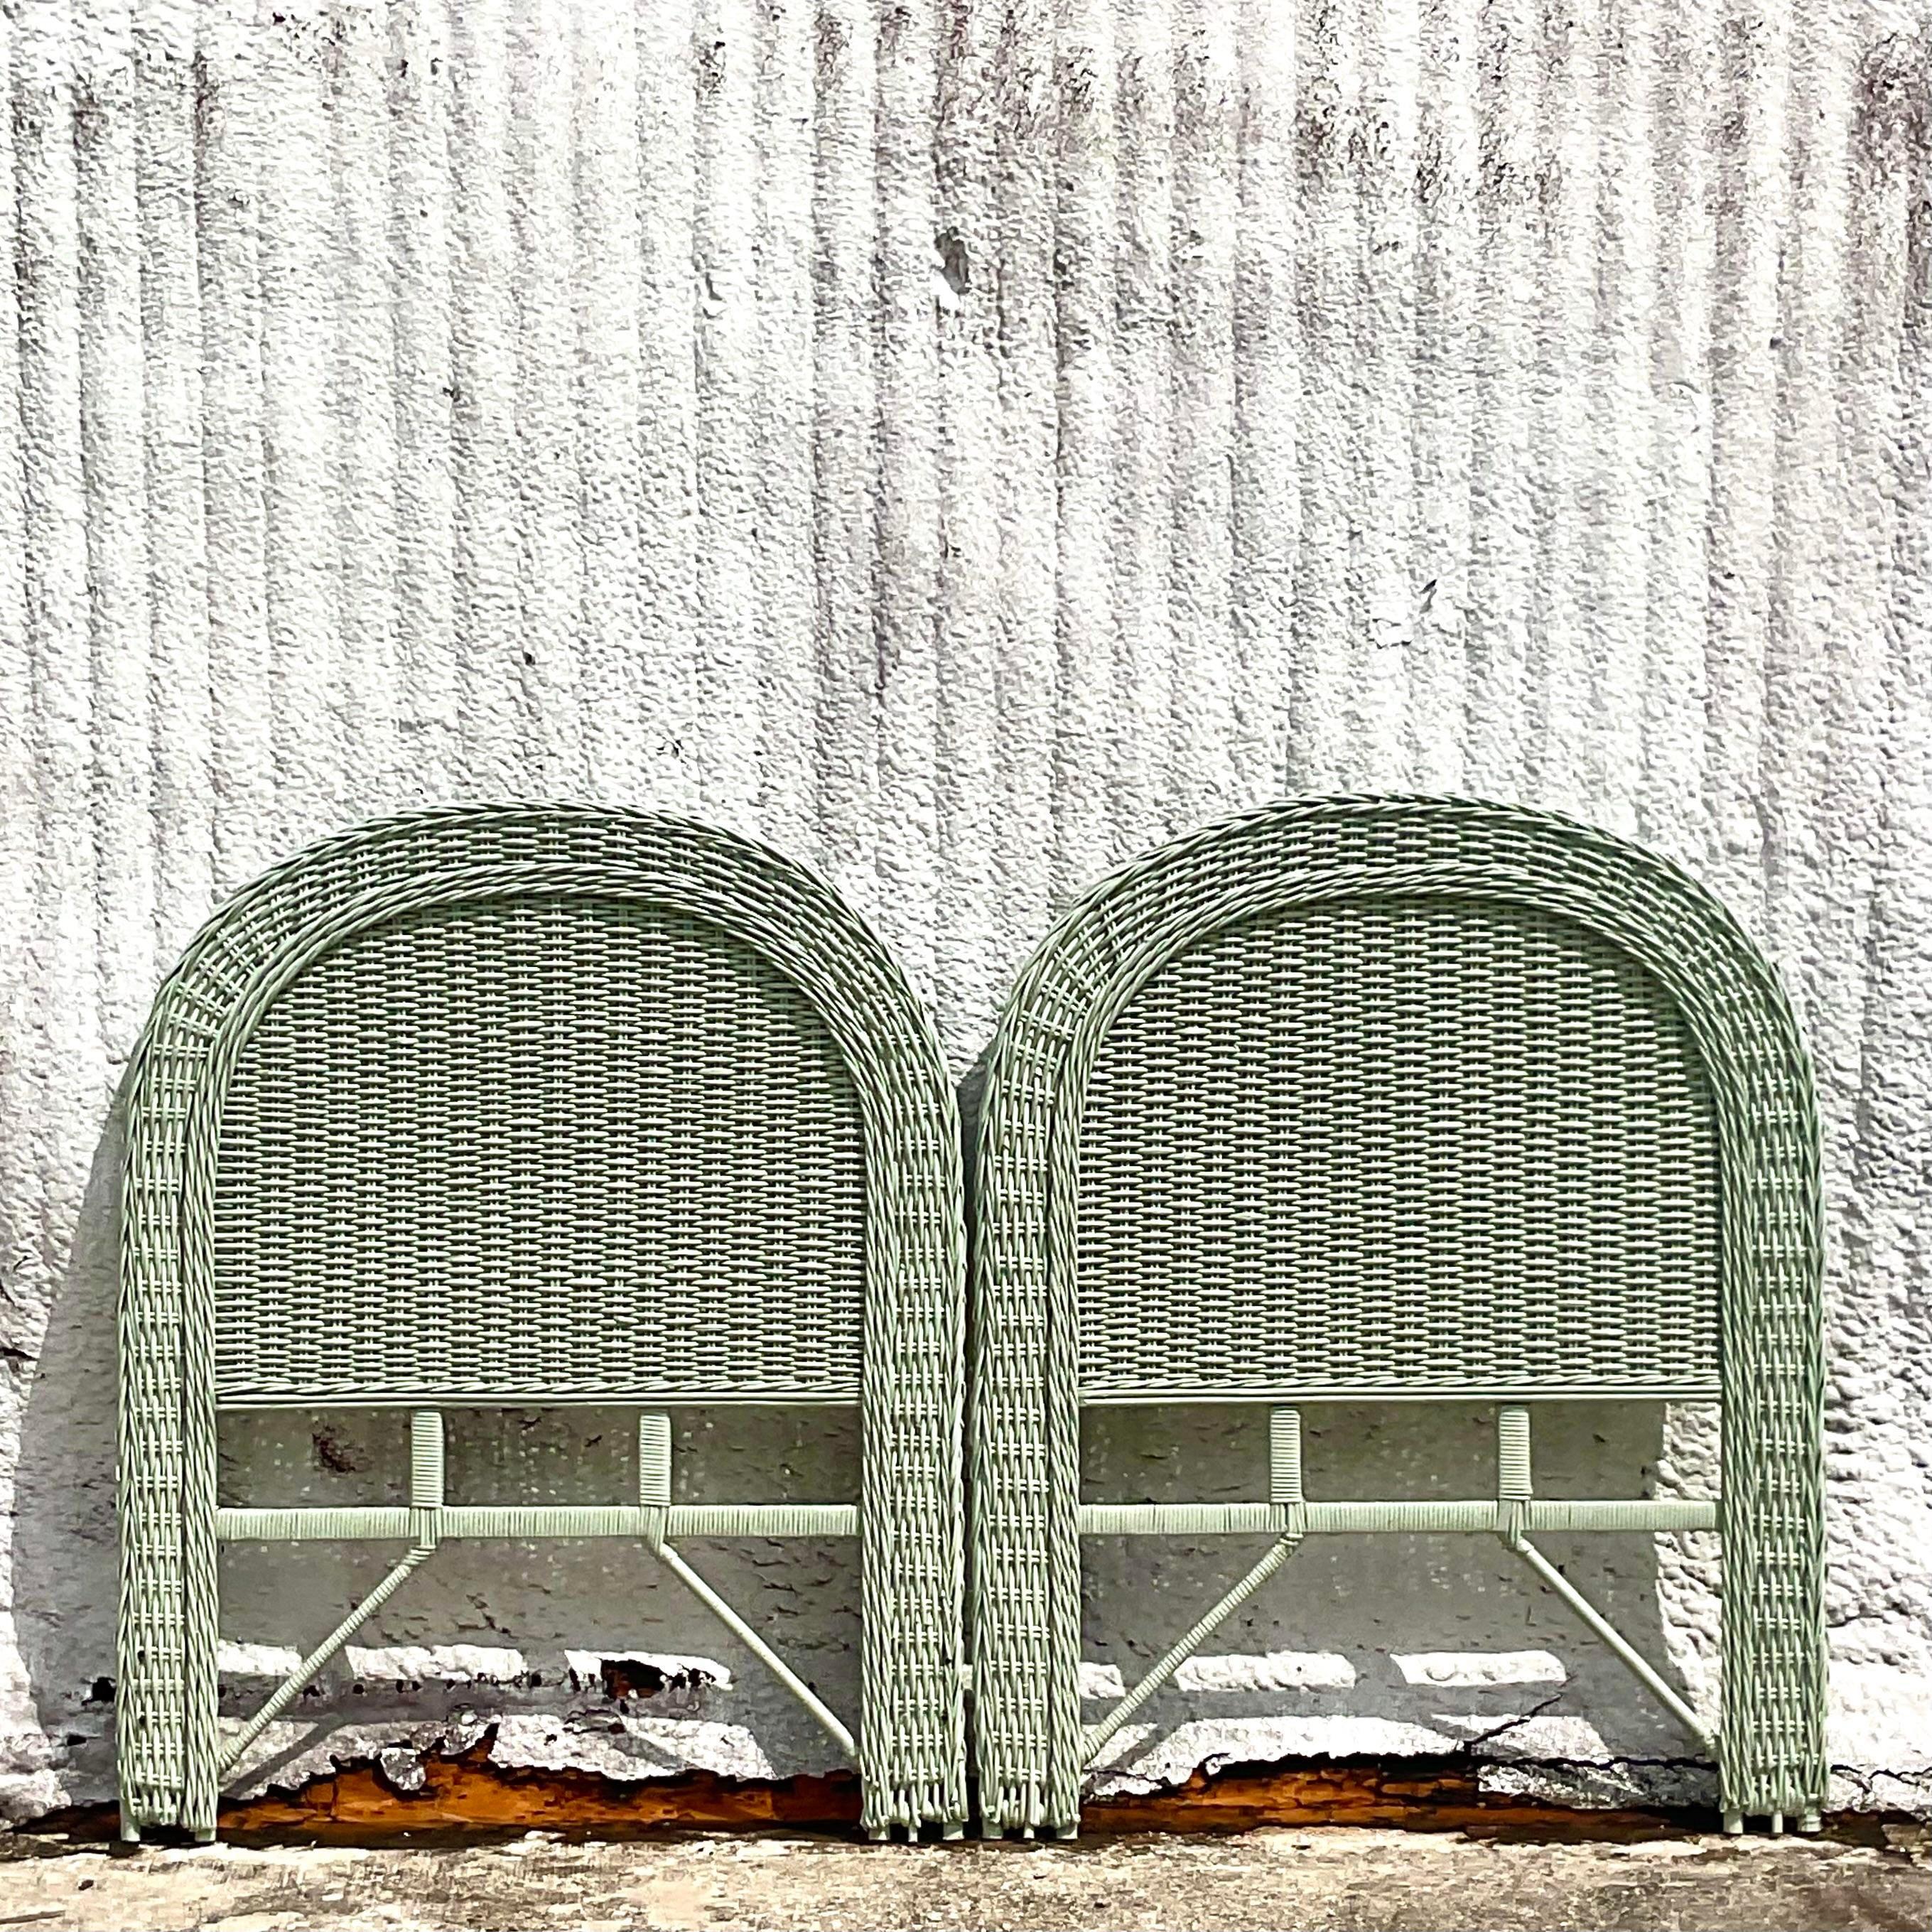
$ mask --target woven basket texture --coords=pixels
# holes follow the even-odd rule
[[[237,1063],[223,1110],[214,1228],[217,1390],[222,1401],[650,1399],[727,1395],[858,1399],[865,1280],[865,1129],[858,1093],[826,1021],[793,979],[715,924],[646,902],[536,897],[424,909],[363,931],[304,972],[262,1016]]]
[[[1714,1394],[1718,1367],[1716,1156],[1711,1096],[1684,1023],[1653,974],[1573,920],[1506,902],[1350,899],[1243,921],[1196,943],[1156,971],[1099,1043],[1079,1131],[1076,1232],[1082,1396],[1210,1396],[1482,1388],[1509,1394],[1622,1388]]]

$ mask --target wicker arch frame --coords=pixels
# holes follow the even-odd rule
[[[1819,1130],[1810,1062],[1777,974],[1727,911],[1691,878],[1659,856],[1581,823],[1515,808],[1435,797],[1358,797],[1291,800],[1216,825],[1148,854],[1087,892],[1062,916],[1023,970],[1003,1010],[988,1067],[976,1162],[971,1301],[970,1615],[975,1659],[974,1743],[982,1820],[988,1833],[1074,1831],[1084,1770],[1122,1720],[1314,1529],[1497,1528],[1717,1754],[1726,1826],[1759,1815],[1814,1829],[1825,1793],[1821,1272]],[[1409,896],[1507,900],[1592,928],[1653,974],[1685,1021],[1712,1092],[1718,1138],[1722,1494],[1718,1504],[1541,1504],[1530,1501],[1526,1410],[1503,1408],[1496,1504],[1318,1505],[1301,1496],[1298,1413],[1276,1409],[1268,1505],[1081,1506],[1076,1220],[1085,1086],[1109,1028],[1153,974],[1192,944],[1241,920],[1350,898]],[[1526,1542],[1534,1523],[1559,1528],[1718,1528],[1722,1536],[1721,1724],[1714,1736]],[[1080,1538],[1084,1531],[1272,1532],[1274,1547],[1100,1727],[1082,1730],[1080,1689]]]
[[[667,1534],[859,1534],[862,1546],[862,1822],[875,1838],[932,1823],[956,1835],[965,1819],[959,1430],[963,1380],[964,1243],[956,1105],[931,1018],[884,946],[826,886],[777,854],[718,830],[648,814],[554,805],[500,805],[428,811],[369,824],[314,846],[257,879],[211,918],[162,986],[128,1072],[119,1331],[120,1590],[117,1742],[124,1835],[162,1825],[212,1835],[224,1758],[218,1732],[218,1545],[229,1537],[401,1537],[415,1546],[360,1610],[374,1608],[446,1534],[635,1535],[683,1579],[844,1742],[850,1740],[811,1693],[681,1559]],[[223,1100],[256,1024],[303,972],[357,934],[412,910],[538,897],[649,902],[705,920],[764,956],[794,982],[821,1015],[853,1080],[862,1115],[866,1182],[865,1308],[859,1398],[863,1442],[860,1505],[669,1507],[668,1437],[661,1417],[640,1420],[640,1507],[464,1511],[442,1507],[440,1418],[414,1418],[412,1509],[290,1512],[217,1509],[213,1217]],[[286,1684],[247,1736],[293,1699]]]

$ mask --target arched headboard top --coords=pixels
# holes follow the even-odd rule
[[[214,916],[161,989],[134,1069],[130,1189],[144,1209],[175,1192],[182,1293],[213,1322],[218,1395],[224,1402],[858,1398],[871,1159],[882,1171],[880,1249],[890,1250],[896,1114],[946,1108],[946,1075],[926,1012],[873,936],[811,875],[766,850],[700,825],[590,808],[504,806],[428,811],[326,840],[258,880]]]
[[[1287,800],[1157,848],[1085,892],[1062,915],[1024,969],[1002,1013],[982,1107],[978,1223],[991,1239],[1040,1246],[1076,1320],[1081,1258],[1120,1274],[1126,1247],[1108,1241],[1088,1189],[1117,1194],[1129,1245],[1145,1231],[1145,1183],[1161,1169],[1218,1168],[1231,1209],[1240,1197],[1239,1150],[1270,1138],[1305,1204],[1337,1171],[1355,1203],[1432,1198],[1405,1163],[1474,1123],[1514,1143],[1496,1177],[1544,1220],[1562,1209],[1564,1188],[1588,1179],[1585,1228],[1629,1244],[1650,1224],[1690,1271],[1677,1353],[1612,1382],[1619,1392],[1712,1393],[1716,1386],[1716,1334],[1697,1332],[1690,1297],[1738,1314],[1768,1279],[1816,1273],[1816,1119],[1810,1065],[1778,975],[1723,905],[1679,867],[1614,836],[1555,814],[1462,800],[1400,796]],[[1592,1365],[1499,1382],[1475,1360],[1434,1381],[1486,1394],[1588,1388],[1620,1344],[1601,1334]],[[1436,1178],[1436,1198],[1466,1205],[1466,1234],[1484,1214],[1480,1150],[1462,1149]],[[1553,1254],[1541,1274],[1549,1316],[1558,1318],[1576,1258]],[[1573,1310],[1586,1329],[1631,1277],[1612,1268],[1601,1276],[1604,1300]],[[1171,1075],[1192,1113],[1164,1120],[1154,1110]],[[1565,1160],[1538,1166],[1536,1136],[1552,1129]],[[1083,1379],[1104,1394],[1110,1372],[1090,1359]],[[1646,1198],[1654,1162],[1675,1164]],[[1482,1091],[1430,1090],[1457,1077]],[[1268,1092],[1268,1067],[1293,1074]]]
[[[982,1098],[974,1210],[973,1544],[981,1579],[1023,1575],[1042,1593],[1058,1684],[1078,1686],[1082,1403],[1090,1401],[1715,1395],[1723,1408],[1723,1791],[1730,1814],[1814,1811],[1823,1789],[1821,1222],[1818,1118],[1809,1060],[1778,974],[1724,907],[1681,868],[1620,838],[1555,814],[1460,799],[1398,796],[1291,798],[1190,834],[1138,857],[1071,904],[1022,969],[1000,1016]],[[984,1581],[976,1586],[982,1804],[1003,1823],[1077,1816],[1080,1712],[1076,1689],[1042,1712],[1025,1701],[1041,1605]]]

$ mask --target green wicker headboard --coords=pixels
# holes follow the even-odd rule
[[[1776,975],[1723,908],[1675,866],[1606,833],[1546,814],[1445,799],[1294,800],[1212,827],[1143,856],[1076,901],[1026,965],[1001,1015],[982,1102],[974,1213],[971,1594],[981,1810],[990,1830],[1073,1829],[1083,1770],[1209,1632],[1316,1531],[1495,1530],[1706,1744],[1704,1722],[1540,1555],[1532,1530],[1720,1528],[1724,1538],[1722,1780],[1726,1813],[1814,1822],[1823,1794],[1819,1150],[1810,1067]],[[1097,1725],[1081,1722],[1081,1534],[1272,1534],[1270,1553]],[[1299,1401],[1453,1397],[1498,1402],[1498,1490],[1491,1499],[1318,1504],[1304,1492]],[[1085,1402],[1253,1400],[1274,1405],[1269,1500],[1228,1504],[1082,1504],[1078,1414]],[[1528,1402],[1559,1396],[1722,1401],[1722,1498],[1544,1502],[1530,1485]]]
[[[509,805],[430,812],[363,826],[311,848],[251,885],[212,920],[161,989],[130,1076],[121,1318],[122,1570],[119,1748],[125,1828],[177,1822],[207,1834],[222,1773],[299,1689],[294,1679],[224,1750],[214,1670],[218,1540],[400,1537],[412,1546],[358,1619],[451,1535],[634,1537],[713,1606],[844,1747],[850,1734],[664,1540],[671,1534],[860,1534],[863,1546],[862,1770],[868,1827],[957,1826],[964,1815],[958,1502],[963,1244],[956,1106],[931,1019],[880,944],[820,883],[772,853],[714,830],[641,813]],[[215,1417],[223,1408],[328,1403],[408,1407],[415,1448],[410,1510],[216,1510]],[[670,1508],[666,1404],[748,1400],[859,1404],[866,1464],[862,1504]],[[445,1506],[440,1408],[592,1401],[639,1406],[639,1487],[634,1502],[521,1510]]]

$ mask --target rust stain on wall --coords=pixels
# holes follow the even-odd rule
[[[230,1840],[287,1838],[365,1844],[424,1835],[464,1835],[541,1830],[600,1837],[674,1830],[792,1826],[845,1832],[857,1827],[860,1799],[856,1776],[847,1773],[771,1781],[735,1780],[701,1771],[643,1783],[622,1783],[591,1773],[561,1769],[524,1770],[489,1762],[487,1742],[460,1758],[425,1760],[423,1789],[406,1795],[395,1792],[369,1766],[346,1767],[292,1794],[272,1793],[221,1808],[220,1835]]]
[[[1482,1790],[1472,1768],[1458,1762],[1411,1760],[1394,1762],[1326,1761],[1318,1765],[1237,1766],[1211,1774],[1196,1771],[1184,1784],[1143,1796],[1114,1797],[1083,1807],[1083,1828],[1096,1833],[1238,1831],[1268,1826],[1352,1826],[1578,1840],[1643,1838],[1718,1828],[1717,1814],[1690,1809],[1585,1810]]]
[[[490,1762],[487,1740],[463,1756],[425,1759],[422,1790],[400,1794],[368,1766],[346,1766],[292,1793],[273,1793],[222,1808],[220,1832],[229,1841],[376,1844],[513,1834],[536,1830],[592,1838],[704,1830],[791,1828],[849,1836],[860,1816],[857,1778],[849,1772],[772,1781],[736,1780],[700,1772],[646,1783],[622,1783],[581,1771],[520,1769]],[[1481,1791],[1471,1766],[1448,1760],[1395,1766],[1367,1762],[1236,1767],[1150,1795],[1091,1801],[1083,1810],[1084,1835],[1232,1832],[1267,1826],[1357,1826],[1558,1840],[1633,1839],[1715,1829],[1716,1814],[1691,1810],[1584,1810]],[[79,1839],[112,1837],[116,1828],[111,1807],[73,1810],[40,1826]]]

